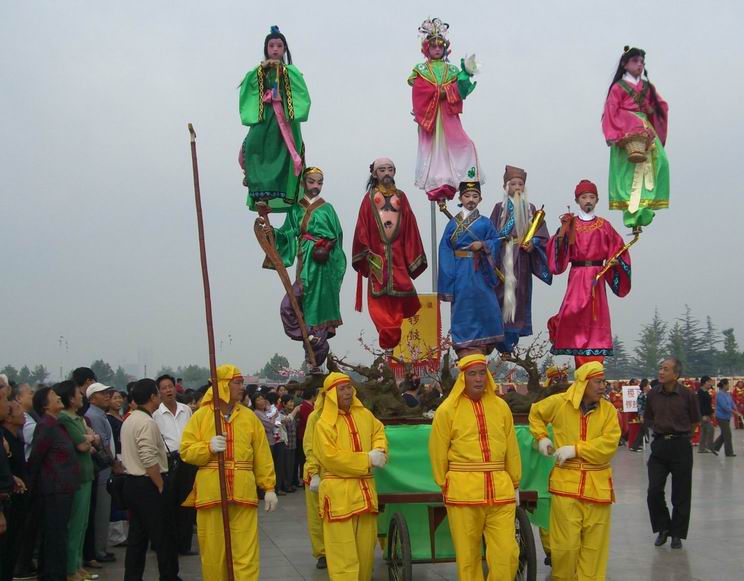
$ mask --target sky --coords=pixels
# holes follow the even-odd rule
[[[671,208],[660,212],[632,251],[633,289],[625,299],[610,298],[614,332],[631,345],[656,308],[666,320],[680,315],[686,303],[700,319],[709,314],[719,328],[735,327],[744,343],[740,162],[737,143],[744,132],[744,76],[735,72],[744,58],[740,29],[744,8],[741,2],[642,1],[497,2],[317,2],[68,2],[4,2],[0,10],[0,265],[0,365],[45,364],[55,375],[100,358],[140,375],[165,365],[208,364],[208,354],[187,123],[196,127],[218,359],[255,372],[277,351],[299,367],[303,348],[284,336],[277,311],[283,291],[276,273],[263,270],[236,156],[246,132],[237,113],[237,85],[262,58],[263,38],[274,23],[286,34],[294,62],[304,74],[313,101],[309,119],[302,127],[308,163],[325,169],[324,198],[333,204],[341,218],[347,258],[371,160],[389,155],[398,167],[396,183],[410,198],[429,254],[431,217],[424,193],[413,186],[417,138],[406,77],[421,57],[417,29],[424,18],[437,16],[450,24],[453,60],[474,52],[482,65],[475,92],[466,100],[461,122],[476,144],[485,173],[483,214],[502,198],[501,179],[505,163],[527,168],[530,201],[545,208],[551,233],[573,198],[574,185],[583,177],[597,182],[601,196],[598,211],[625,235],[620,212],[607,211],[608,151],[601,132],[600,118],[606,92],[624,44],[644,47],[651,80],[671,106],[667,148],[671,169]],[[362,362],[369,358],[356,341],[362,331],[370,343],[376,335],[368,314],[353,311],[356,275],[349,266],[340,297],[344,322],[331,346],[334,352]],[[560,306],[567,280],[564,274],[549,286],[535,283],[533,325],[540,330]],[[429,270],[415,282],[420,293],[432,291]],[[446,219],[439,214],[436,225],[440,236]],[[450,307],[443,305],[445,329]]]

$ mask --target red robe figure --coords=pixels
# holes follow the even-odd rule
[[[605,285],[609,286],[613,293],[620,297],[627,296],[631,287],[631,269],[630,256],[627,250],[619,255],[602,278],[597,281],[596,277],[604,267],[624,246],[624,241],[607,220],[594,215],[598,197],[596,185],[587,180],[582,180],[575,188],[575,199],[579,206],[579,215],[567,214],[561,217],[561,228],[549,241],[547,247],[548,267],[553,275],[562,274],[571,264],[566,293],[558,314],[550,318],[548,326],[552,355],[573,355],[577,368],[589,361],[603,361],[605,356],[613,355],[612,333],[609,308]]]
[[[732,392],[732,397],[737,410],[744,415],[744,381],[738,381]],[[744,428],[744,422],[740,416],[734,416],[734,425],[735,429],[740,429]]]
[[[368,278],[368,308],[379,335],[379,346],[386,350],[391,350],[399,344],[401,337],[401,325],[404,319],[414,316],[421,306],[412,280],[426,270],[427,262],[415,216],[404,193],[395,187],[395,166],[389,158],[379,158],[371,166],[367,190],[360,208],[354,235],[352,251],[352,267],[358,272],[356,310],[362,312],[362,277]]]

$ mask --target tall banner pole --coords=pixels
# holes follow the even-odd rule
[[[188,128],[190,135],[190,140],[193,176],[201,265],[203,283],[208,341],[210,372],[213,395],[213,406],[215,429],[216,435],[222,435],[222,418],[219,403],[219,396],[217,380],[217,370],[210,287],[207,262],[203,221],[196,144],[196,135],[193,126],[190,122]],[[224,453],[220,452],[217,456],[221,507],[222,516],[228,581],[234,581],[234,577],[226,483]]]
[[[434,200],[430,202],[431,212],[431,248],[432,280],[432,293],[436,294],[438,285],[437,281],[438,273],[438,246],[437,237],[436,218],[437,204]]]

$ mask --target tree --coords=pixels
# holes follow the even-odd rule
[[[278,381],[282,381],[286,378],[279,373],[281,369],[289,367],[289,362],[287,358],[276,353],[275,353],[269,361],[264,366],[259,373],[259,377],[264,377],[271,380]]]
[[[718,331],[712,321],[711,317],[707,315],[705,328],[702,334],[702,345],[700,354],[701,358],[700,362],[703,369],[699,375],[713,375],[717,367],[720,353],[717,346],[721,341]]]
[[[653,318],[651,322],[643,326],[636,346],[634,350],[634,364],[638,371],[643,375],[649,376],[654,375],[663,356],[664,346],[667,330],[667,324],[660,317],[657,309],[655,309]]]
[[[687,375],[699,376],[710,371],[705,369],[704,340],[704,332],[699,321],[693,317],[690,306],[685,304],[685,311],[683,315],[676,320],[680,323],[682,353],[684,353],[683,365]],[[670,355],[675,356],[670,351]]]
[[[9,381],[17,382],[18,370],[11,365],[6,365],[0,372],[2,374],[6,375]]]
[[[741,371],[744,367],[744,353],[739,352],[739,347],[734,332],[733,328],[722,330],[723,340],[723,349],[719,356],[720,371],[725,374],[735,374]]]
[[[32,382],[36,384],[40,384],[44,383],[50,374],[43,364],[38,364],[34,369],[31,374],[31,378]]]
[[[127,384],[133,380],[134,378],[126,372],[122,366],[118,366],[112,380],[112,385],[120,390],[126,389]]]
[[[618,336],[613,336],[613,356],[606,358],[604,363],[607,376],[610,379],[621,379],[628,378],[633,375],[635,370],[632,362],[623,342]]]
[[[184,387],[197,388],[207,383],[210,379],[210,369],[193,364],[185,367],[179,366],[174,374],[176,378],[182,378]]]
[[[163,366],[157,373],[155,377],[159,377],[165,375],[170,375],[174,377],[179,377],[172,367],[168,366]]]
[[[689,375],[693,373],[694,368],[689,364],[689,352],[687,346],[684,328],[680,321],[676,321],[669,333],[666,348],[666,355],[677,358],[682,364],[683,374]]]
[[[100,359],[93,362],[90,367],[96,377],[97,381],[106,385],[111,385],[115,375],[111,366],[107,363]]]
[[[28,383],[32,383],[32,373],[28,366],[24,365],[18,372],[17,381],[18,384]]]

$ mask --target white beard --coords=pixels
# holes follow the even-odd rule
[[[516,312],[516,278],[514,272],[514,246],[520,243],[510,238],[506,243],[504,254],[503,266],[504,272],[504,297],[502,313],[504,323],[513,323]]]
[[[512,232],[520,241],[523,238],[529,228],[532,218],[531,211],[526,190],[521,193],[515,193],[511,198],[514,208],[514,228]],[[507,210],[510,197],[505,190],[503,201],[502,214],[500,218],[499,229],[503,228],[508,217]]]

